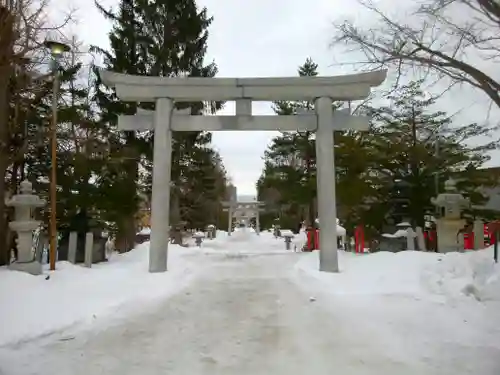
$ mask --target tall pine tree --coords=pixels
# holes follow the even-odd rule
[[[105,57],[105,68],[120,73],[167,77],[184,76],[212,77],[218,72],[215,63],[204,64],[208,34],[207,30],[213,19],[208,17],[206,8],[199,10],[194,0],[151,1],[147,0],[121,0],[118,11],[106,11],[101,5],[97,5],[103,14],[113,22],[113,28],[109,35],[111,50],[107,51],[97,48]],[[106,185],[106,196],[120,198],[110,200],[110,211],[114,212],[117,225],[117,247],[124,252],[132,247],[135,234],[134,219],[138,206],[140,185],[139,164],[145,157],[147,169],[151,171],[152,149],[153,138],[151,132],[138,135],[131,132],[120,134],[116,132],[117,116],[121,114],[135,114],[138,104],[119,101],[116,95],[98,81],[97,90],[97,99],[102,112],[101,120],[108,125],[110,142],[113,151],[110,156],[116,161],[101,178],[101,184]],[[199,153],[194,150],[210,143],[210,134],[202,132],[190,132],[188,133],[174,133],[172,171],[172,180],[174,184],[172,191],[172,223],[180,220],[180,196],[185,189],[186,178],[194,178],[186,172]],[[207,109],[206,103],[180,103],[177,108],[190,107],[193,114],[198,114]],[[213,111],[220,107],[220,103],[210,103],[207,108]],[[154,104],[148,103],[140,104],[141,108],[154,109]],[[195,177],[199,184],[204,180]]]
[[[458,189],[469,196],[474,204],[483,204],[484,198],[478,188],[496,184],[496,177],[481,169],[490,158],[489,152],[498,148],[498,139],[491,139],[493,129],[477,124],[458,125],[452,117],[441,111],[432,111],[436,99],[425,96],[420,87],[421,82],[417,81],[401,87],[398,91],[388,97],[390,102],[388,106],[365,108],[372,117],[373,127],[366,142],[366,147],[370,153],[370,174],[377,177],[378,193],[375,201],[385,205],[385,219],[394,215],[394,210],[401,211],[391,200],[391,194],[394,190],[395,183],[405,187],[404,196],[396,199],[406,198],[408,202],[406,212],[396,212],[395,220],[401,220],[404,216],[412,221],[413,225],[423,226],[425,212],[435,210],[430,202],[430,198],[443,191],[444,182],[451,177],[458,180]],[[480,142],[478,137],[490,137],[486,142]]]
[[[317,214],[317,208],[315,132],[309,131],[293,131],[284,133],[274,139],[265,154],[265,169],[258,185],[258,189],[264,197],[270,190],[279,191],[280,200],[287,208],[286,216],[293,216],[295,221],[306,218],[309,223],[313,223]],[[339,214],[345,219],[351,216],[362,201],[362,196],[369,188],[358,179],[366,159],[360,151],[363,137],[360,133],[352,132],[335,132],[336,155],[337,193]],[[279,115],[292,115],[302,111],[314,111],[314,103],[309,101],[291,102],[274,102],[274,110]],[[309,57],[298,70],[299,76],[318,76],[318,65]],[[333,103],[333,110],[340,107],[341,103]],[[286,226],[294,224],[288,222]]]
[[[195,1],[178,0],[174,1],[151,1],[139,0],[140,5],[145,11],[145,24],[143,41],[147,46],[148,54],[148,63],[151,67],[149,75],[171,77],[179,76],[212,77],[217,74],[217,66],[213,63],[205,64],[204,60],[207,48],[208,28],[212,22],[213,18],[207,16],[206,8],[198,9]],[[174,225],[180,221],[191,221],[186,212],[194,212],[185,207],[191,200],[192,195],[191,190],[201,190],[210,188],[204,185],[210,182],[204,178],[204,173],[210,169],[211,158],[205,157],[205,149],[211,141],[211,134],[204,132],[179,132],[174,134],[174,139],[172,161],[172,198],[171,221]],[[191,114],[200,114],[205,111],[213,112],[221,107],[221,103],[198,103],[178,103],[177,108],[191,108]],[[147,155],[152,159],[152,147]]]
[[[133,248],[135,237],[135,215],[139,206],[138,186],[140,154],[143,138],[139,137],[133,132],[116,132],[117,117],[122,114],[135,114],[137,109],[137,103],[126,103],[118,100],[114,91],[109,89],[102,84],[96,70],[96,101],[100,109],[100,121],[105,128],[109,144],[109,155],[112,162],[108,164],[97,181],[104,198],[109,198],[105,208],[109,221],[115,223],[116,239],[115,244],[118,250],[123,252]],[[115,72],[130,74],[147,74],[144,46],[140,43],[143,24],[142,12],[136,0],[121,0],[116,12],[106,10],[96,2],[96,5],[105,17],[113,22],[113,27],[109,34],[109,39],[111,50],[107,51],[96,46],[91,49],[104,55],[104,67]]]
[[[293,132],[286,132],[273,139],[271,145],[265,154],[265,168],[263,177],[259,182],[258,190],[262,191],[266,188],[274,188],[280,190],[281,201],[289,206],[289,215],[295,216],[295,220],[302,219],[304,210],[310,223],[314,222],[316,215],[315,201],[316,197],[316,160],[314,138],[314,132],[308,131],[295,131]],[[279,101],[274,103],[273,108],[277,115],[292,115],[301,110],[314,110],[314,103],[306,101],[300,102]],[[298,76],[318,76],[318,66],[311,58],[307,58],[304,64],[298,68]],[[288,188],[293,185],[293,189]]]

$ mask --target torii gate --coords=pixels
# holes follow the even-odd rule
[[[371,88],[379,85],[386,79],[386,70],[334,77],[245,78],[159,77],[129,75],[100,70],[100,77],[107,86],[115,87],[118,98],[125,101],[146,102],[156,102],[155,112],[142,111],[134,116],[119,116],[118,126],[120,130],[154,130],[154,154],[151,221],[152,229],[149,256],[149,272],[165,272],[167,268],[167,258],[169,239],[169,222],[172,142],[172,131],[210,131],[229,130],[286,131],[316,131],[316,144],[318,215],[324,229],[336,227],[336,193],[333,130],[368,130],[369,118],[352,116],[345,110],[333,112],[332,101],[349,101],[365,99],[370,94]],[[299,101],[315,101],[315,113],[304,113],[287,116],[252,116],[252,101],[274,101],[278,100]],[[214,116],[190,115],[174,111],[174,101],[186,102],[205,101],[236,101],[236,116]],[[320,230],[320,271],[338,272],[337,238],[335,230]]]
[[[223,201],[222,204],[224,208],[223,210],[228,212],[228,235],[231,236],[232,230],[233,217],[240,211],[249,212],[254,213],[256,222],[255,225],[255,231],[257,235],[260,235],[260,212],[264,211],[263,207],[265,203],[261,201],[250,201],[246,202],[235,200],[231,200],[229,201]]]

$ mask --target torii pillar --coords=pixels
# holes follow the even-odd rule
[[[223,201],[222,204],[224,208],[225,206],[224,211],[228,211],[228,236],[231,236],[232,232],[233,215],[234,211],[232,211],[236,208],[237,204],[237,201],[233,200],[229,200],[231,201]]]

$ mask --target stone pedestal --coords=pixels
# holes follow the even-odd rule
[[[477,250],[485,248],[484,233],[484,225],[483,221],[479,220],[475,220],[473,224],[474,240],[474,249]]]
[[[427,250],[426,247],[425,240],[423,232],[423,229],[420,227],[416,227],[416,233],[418,249],[421,251],[425,251]]]
[[[441,218],[436,221],[436,227],[438,234],[438,252],[443,253],[455,251],[459,251],[463,250],[463,244],[460,240],[461,235],[458,235],[459,231],[463,229],[465,225],[465,220],[457,219]]]
[[[70,232],[69,236],[68,251],[68,261],[74,264],[76,264],[77,260],[77,247],[78,233],[76,232]]]
[[[415,239],[417,236],[415,232],[411,227],[410,227],[406,229],[406,239],[407,247],[406,245],[407,250],[415,250]]]
[[[216,237],[216,226],[212,224],[211,224],[207,226],[207,238],[211,240],[215,239]]]
[[[94,250],[94,237],[92,232],[87,232],[85,238],[85,245],[84,262],[85,266],[89,268],[92,267],[93,254]]]

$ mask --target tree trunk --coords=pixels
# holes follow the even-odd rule
[[[179,196],[175,188],[171,190],[171,198],[170,219],[170,226],[173,227],[179,225],[181,221],[181,214],[180,207]],[[169,230],[169,228],[165,228],[165,230]]]
[[[424,229],[425,220],[424,219],[426,202],[422,202],[421,195],[420,193],[422,184],[419,163],[418,157],[416,153],[416,149],[419,142],[417,132],[416,114],[414,108],[412,111],[412,121],[411,125],[412,137],[412,147],[410,155],[410,170],[412,179],[411,181],[410,192],[409,212],[411,220],[411,225],[414,227],[419,226]]]
[[[136,242],[136,217],[139,207],[133,206],[129,206],[127,209],[121,212],[121,217],[119,221],[117,221],[118,230],[116,235],[115,248],[120,253],[124,253],[134,249]],[[139,176],[139,169],[138,162],[136,158],[135,151],[132,151],[135,137],[132,133],[127,140],[128,145],[126,146],[131,152],[126,154],[131,158],[124,163],[123,167],[127,172],[127,177],[126,184],[133,184],[135,195],[137,192],[137,183]],[[135,197],[129,197],[135,201]]]
[[[15,161],[12,167],[12,172],[10,184],[10,191],[14,193],[17,192],[19,183],[20,183],[20,178],[21,172],[20,174],[21,168],[21,163]]]
[[[8,264],[10,253],[8,243],[8,229],[6,221],[6,214],[5,199],[6,185],[5,176],[7,168],[9,164],[9,139],[10,135],[9,128],[9,83],[12,71],[13,41],[13,18],[11,12],[4,6],[0,6],[0,265]]]
[[[8,224],[6,219],[7,213],[5,202],[5,194],[6,188],[5,177],[6,163],[4,157],[0,155],[0,266],[8,264],[10,259],[10,253],[8,237]]]
[[[125,253],[131,250],[135,247],[136,243],[136,232],[135,217],[125,217],[119,224],[118,233],[117,231],[115,242],[115,246],[116,250],[120,253]]]

